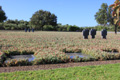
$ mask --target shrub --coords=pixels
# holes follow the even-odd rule
[[[3,25],[4,27],[3,23],[0,23],[0,29],[4,29],[4,28]]]
[[[6,24],[5,22],[4,26],[5,30],[11,30],[12,28],[12,30],[16,28],[18,26],[15,24]]]
[[[73,49],[69,48],[64,48],[62,51],[66,53],[78,53],[82,52],[82,50],[77,48],[71,48]]]
[[[0,67],[4,65],[3,64],[5,60],[7,57],[4,53],[0,51]]]
[[[15,55],[25,55],[34,54],[34,52],[32,51],[5,51],[3,52],[7,55],[6,56],[10,57],[8,56]]]
[[[51,25],[44,25],[43,28],[44,31],[51,31],[55,30],[55,27]]]
[[[13,59],[5,63],[5,66],[9,67],[10,66],[21,66],[32,65],[32,63],[27,60],[19,60]]]
[[[18,28],[22,30],[23,30],[28,26],[25,24],[18,24]]]
[[[67,29],[67,31],[75,31],[79,30],[79,27],[75,26],[68,26]]]

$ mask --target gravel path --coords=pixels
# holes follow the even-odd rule
[[[120,60],[110,60],[108,61],[100,61],[86,62],[72,63],[66,63],[62,64],[64,63],[58,64],[52,64],[38,65],[30,66],[26,66],[12,67],[0,67],[0,73],[6,72],[10,72],[21,71],[27,71],[40,70],[45,70],[52,69],[63,68],[72,67],[81,66],[85,66],[98,65],[107,64],[111,64],[120,63]]]

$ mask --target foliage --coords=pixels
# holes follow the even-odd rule
[[[4,28],[3,25],[4,27],[3,23],[0,23],[0,30],[4,29]]]
[[[12,56],[15,55],[25,55],[34,54],[34,52],[30,51],[10,51],[6,50],[8,51],[4,51],[5,55],[9,56],[12,55]]]
[[[14,30],[15,29],[17,25],[15,24],[4,24],[5,31],[6,30]]]
[[[63,25],[60,23],[58,23],[57,27],[57,31],[82,31],[84,27],[81,27],[81,28],[75,25],[68,25],[70,24]]]
[[[110,12],[111,14],[109,7],[108,9],[108,5],[105,3],[104,2],[101,6],[101,7],[97,13],[96,11],[95,18],[98,24],[104,25],[105,26],[109,21],[111,24],[112,20],[111,22],[112,18],[111,16]]]
[[[99,26],[96,26],[93,28],[90,29],[96,29],[98,31],[102,31],[100,30],[106,29],[108,31],[114,31],[114,25],[105,26],[101,25],[97,25]],[[119,28],[118,31],[120,30]]]
[[[3,66],[3,63],[6,57],[6,55],[2,52],[0,50],[0,67]]]
[[[43,28],[44,31],[55,31],[56,28],[54,26],[50,25],[44,25]]]
[[[11,59],[13,60],[9,60],[7,63],[3,63],[6,65],[3,65],[9,67],[12,66],[20,66],[31,65],[31,64],[32,63],[27,60],[19,60]]]
[[[108,16],[107,15],[108,19],[108,23],[111,25],[114,25],[114,22],[111,14],[112,12],[111,13],[111,8],[109,6],[108,10],[108,14],[107,12]]]
[[[18,29],[23,30],[27,27],[25,24],[18,24]]]
[[[7,19],[7,18],[4,11],[3,12],[1,5],[0,7],[0,22],[2,22]]]
[[[79,26],[78,28],[75,24],[74,26],[69,26],[67,27],[67,31],[78,31],[79,30]]]
[[[16,20],[12,20],[8,19],[8,20],[2,23],[0,23],[0,29],[11,30],[22,30],[26,28],[31,28],[31,26],[29,26],[29,22],[28,21],[20,20],[18,22],[17,18]]]
[[[75,31],[80,32],[81,32],[85,29],[90,29],[88,30],[93,29],[95,29],[99,31],[103,29],[106,29],[110,31],[114,31],[114,26],[112,25],[108,26],[104,26],[104,27],[101,25],[94,27],[79,27],[75,25],[68,25],[70,24],[63,25],[60,23],[58,23],[57,26],[48,25],[44,25],[43,28],[44,31],[70,31],[77,32]],[[28,28],[33,29],[31,28],[35,29],[35,26],[31,25],[30,22],[22,20],[12,20],[8,19],[8,20],[2,23],[0,23],[0,29],[5,30],[24,30],[25,28],[28,29]],[[118,31],[120,31],[120,28],[118,28]],[[37,28],[36,30],[38,30]]]
[[[43,26],[45,25],[49,25],[56,26],[57,24],[57,16],[54,14],[52,14],[48,11],[38,10],[40,11],[35,12],[31,18],[30,23],[31,21],[31,25],[33,25],[35,29],[43,30]]]

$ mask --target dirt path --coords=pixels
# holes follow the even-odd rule
[[[13,67],[0,67],[0,73],[5,72],[9,72],[22,71],[27,71],[40,70],[46,70],[51,69],[64,68],[70,67],[81,66],[85,66],[98,65],[107,64],[111,64],[120,63],[120,60],[110,60],[108,61],[100,61],[86,62],[72,63],[58,64],[49,64],[41,65],[27,66]]]

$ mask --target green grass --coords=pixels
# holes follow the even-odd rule
[[[54,69],[52,70],[46,70],[30,71],[22,71],[18,72],[6,73],[0,73],[0,80],[119,80],[120,78],[120,64],[108,64],[108,65],[92,66],[79,67],[69,68]]]

